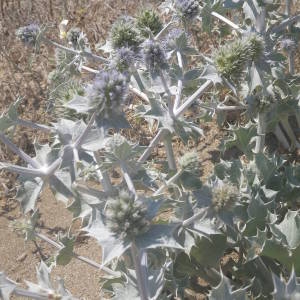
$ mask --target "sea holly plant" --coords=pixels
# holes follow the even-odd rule
[[[105,44],[96,46],[98,54],[92,52],[87,36],[77,28],[68,28],[59,43],[47,38],[47,28],[35,24],[19,28],[16,33],[19,40],[38,54],[41,43],[55,48],[56,68],[49,75],[49,108],[58,119],[45,126],[21,118],[18,113],[19,98],[0,118],[0,141],[23,160],[23,166],[1,161],[0,169],[17,173],[20,185],[16,196],[25,215],[25,220],[12,224],[13,228],[38,246],[39,240],[49,243],[55,250],[51,261],[42,262],[38,270],[38,284],[28,283],[28,290],[22,289],[0,272],[0,296],[6,300],[12,295],[30,297],[34,299],[74,299],[60,282],[55,288],[50,280],[50,270],[57,265],[65,265],[75,259],[101,270],[101,297],[108,296],[113,299],[184,299],[201,292],[211,299],[264,299],[298,297],[298,289],[300,241],[299,210],[300,170],[298,165],[289,161],[288,151],[299,147],[295,125],[299,125],[299,77],[295,72],[295,53],[298,46],[300,16],[291,16],[291,2],[287,0],[285,13],[281,12],[279,4],[272,1],[244,0],[239,1],[223,0],[209,1],[167,0],[159,8],[169,22],[164,24],[159,12],[152,9],[141,11],[135,16],[122,16],[113,24]],[[235,122],[226,127],[230,137],[224,138],[222,150],[238,149],[238,157],[227,161],[224,154],[209,178],[200,179],[202,167],[196,147],[191,151],[186,151],[192,139],[196,144],[203,135],[201,124],[216,114],[220,125],[225,125],[233,111],[236,115]],[[57,241],[45,235],[39,227],[37,205],[41,193],[48,184],[53,193],[80,222],[83,227],[72,235],[70,231],[58,234]],[[23,126],[49,133],[49,143],[41,145],[35,140],[35,157],[30,156],[12,142],[15,126]],[[79,233],[96,239],[101,247],[102,261],[97,262],[76,253],[76,244]],[[193,31],[195,27],[215,41],[215,50],[202,52],[193,43]],[[266,133],[273,133],[286,150],[285,154],[265,152]],[[142,144],[137,124],[147,131],[152,138],[149,142]],[[164,152],[154,156],[152,151],[162,142]],[[181,156],[175,145],[175,138],[186,152]],[[136,129],[135,140],[129,133],[128,129]],[[135,96],[130,103],[128,94]],[[90,183],[91,177],[95,184],[92,189]],[[227,16],[235,16],[233,21]]]

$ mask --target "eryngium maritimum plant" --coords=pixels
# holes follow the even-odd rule
[[[291,164],[276,155],[269,157],[264,154],[266,127],[273,114],[278,128],[299,148],[299,144],[288,119],[293,112],[299,110],[299,75],[291,70],[287,76],[285,56],[278,52],[278,41],[288,38],[298,43],[297,23],[300,16],[285,17],[282,13],[277,13],[270,1],[218,0],[212,1],[168,0],[161,5],[168,23],[162,26],[157,15],[152,11],[146,11],[134,18],[124,17],[114,24],[108,42],[95,54],[90,51],[86,37],[77,29],[73,29],[59,42],[48,39],[42,30],[23,28],[17,33],[23,42],[33,46],[42,42],[56,48],[57,65],[53,77],[52,97],[61,101],[63,119],[47,126],[20,119],[17,103],[10,106],[7,113],[0,115],[0,140],[24,161],[22,166],[0,161],[0,171],[11,171],[19,174],[20,187],[17,198],[32,221],[18,226],[28,239],[43,240],[57,249],[56,264],[66,264],[74,258],[108,274],[100,278],[114,299],[149,300],[187,298],[187,288],[194,289],[196,298],[202,289],[199,277],[205,281],[205,295],[210,299],[257,299],[283,298],[295,295],[300,270],[299,253],[300,249],[299,204],[300,170],[297,164]],[[63,201],[74,217],[82,220],[83,231],[98,241],[101,247],[101,263],[76,254],[74,250],[75,237],[60,234],[58,242],[53,240],[42,232],[33,212],[41,193],[48,184],[57,198]],[[234,129],[234,137],[225,143],[227,148],[237,147],[248,158],[227,160],[220,152],[221,160],[207,184],[202,184],[200,176],[206,177],[202,164],[205,160],[196,139],[203,132],[198,127],[216,112],[226,122],[226,111],[245,112],[245,118],[258,112],[254,109],[257,102],[265,102],[269,109],[260,107],[257,122]],[[19,124],[48,133],[49,145],[36,145],[36,156],[32,157],[16,146],[6,135]],[[38,299],[70,297],[65,293],[49,293],[20,290],[0,272],[0,297],[7,300],[10,294]],[[206,34],[222,45],[215,55],[193,48],[193,35],[195,31],[202,33],[199,24]],[[179,139],[196,150],[179,157],[173,146]],[[242,21],[241,8],[248,21],[237,25],[224,16],[235,16]],[[134,96],[132,105],[123,110],[128,89]],[[291,284],[277,279],[294,269]],[[292,47],[287,45],[285,53],[291,68],[293,64]],[[130,127],[125,114],[129,112],[134,131],[125,129]],[[92,170],[94,189],[85,175]],[[255,136],[258,141],[254,154],[252,144]],[[222,260],[226,254],[239,259]],[[220,22],[224,22],[226,27],[215,30]],[[48,271],[44,268],[41,277],[46,278]],[[188,27],[196,19],[194,30]],[[156,146],[160,155],[152,155]],[[186,110],[195,103],[191,114]],[[97,61],[100,67],[94,70]]]

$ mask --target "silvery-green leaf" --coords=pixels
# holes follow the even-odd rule
[[[125,286],[122,284],[113,284],[114,296],[112,299],[119,300],[123,300],[127,299],[134,300],[141,300],[138,289],[135,283],[131,280],[129,280],[125,285]]]
[[[202,73],[201,78],[209,80],[211,80],[215,85],[219,83],[220,84],[222,84],[223,80],[219,75],[217,70],[214,66],[210,65],[207,65],[205,68],[204,72]]]
[[[58,265],[62,265],[64,266],[68,264],[71,260],[73,256],[73,251],[74,247],[75,237],[69,237],[68,234],[66,235],[60,235],[59,237],[59,241],[63,246],[63,248],[59,250],[57,255],[56,256],[56,262]]]
[[[283,220],[280,224],[271,224],[270,227],[274,235],[279,239],[284,241],[288,245],[290,249],[294,249],[300,245],[300,219],[299,212],[297,211],[293,211],[289,210],[286,214]]]
[[[88,98],[78,95],[75,95],[73,99],[66,104],[65,106],[70,109],[74,109],[77,113],[86,113],[92,110],[93,108],[93,106],[91,102]]]
[[[102,129],[107,130],[112,128],[115,129],[131,128],[130,124],[129,123],[126,118],[125,114],[122,112],[112,112],[108,117],[105,112],[103,112],[99,114],[96,117],[95,121],[98,129]]]
[[[173,235],[175,229],[175,225],[151,225],[150,229],[145,233],[136,237],[136,244],[139,249],[147,249],[161,247],[165,248],[169,248],[182,249],[182,245],[178,244]]]
[[[56,172],[56,175],[51,176],[49,179],[49,184],[52,191],[57,199],[67,204],[69,199],[73,196],[73,194],[71,188],[71,183],[72,185],[70,174],[64,170],[60,170]]]
[[[34,142],[34,146],[36,155],[34,159],[42,166],[48,166],[52,164],[58,157],[58,151],[54,149],[53,149],[47,144],[39,145],[41,144],[35,143]]]
[[[231,286],[228,278],[224,276],[222,272],[221,273],[221,280],[218,286],[212,288],[212,290],[209,296],[209,300],[245,300],[249,299],[247,295],[247,287],[245,288],[241,288],[233,291],[233,290],[232,286]]]
[[[11,295],[16,287],[17,284],[11,280],[6,277],[4,273],[0,272],[0,298],[4,300],[9,300]]]
[[[210,235],[209,238],[205,237],[201,237],[197,239],[195,244],[192,248],[190,254],[191,259],[196,261],[199,265],[210,267],[218,267],[220,258],[224,255],[224,251],[226,250],[227,246],[226,240],[226,236],[219,234],[215,235]]]
[[[51,267],[49,268],[42,260],[38,268],[37,269],[37,276],[38,284],[42,287],[46,289],[53,289],[50,279]]]
[[[98,241],[102,248],[102,264],[104,265],[108,263],[115,258],[119,258],[130,246],[130,242],[121,240],[113,235],[105,226],[102,220],[101,215],[99,211],[95,209],[92,213],[88,226],[84,230],[90,236],[94,237]]]
[[[30,180],[25,180],[25,181],[21,183],[21,185],[18,190],[16,197],[16,198],[21,204],[22,209],[25,214],[31,210],[35,209],[35,204],[44,186],[44,182],[41,179],[38,178]]]
[[[148,284],[150,296],[150,300],[155,300],[159,299],[159,297],[164,287],[164,268],[162,268],[158,270],[154,270],[150,269],[148,272]]]
[[[92,151],[94,152],[104,148],[106,141],[107,143],[107,139],[105,136],[105,132],[95,129],[96,130],[91,130],[84,139],[82,143],[81,148],[88,151]]]

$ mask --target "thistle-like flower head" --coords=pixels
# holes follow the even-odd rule
[[[251,54],[249,46],[246,46],[244,40],[237,40],[221,47],[215,55],[214,59],[216,67],[219,73],[224,77],[235,82],[239,82],[241,80],[242,76],[245,66],[249,61]]]
[[[107,71],[101,71],[97,76],[94,81],[92,85],[88,86],[86,90],[86,95],[93,103],[99,113],[105,111],[109,114],[110,111],[121,111],[121,108],[125,100],[127,95],[128,85],[126,77],[119,72],[112,69]]]
[[[200,11],[199,2],[196,0],[176,0],[175,4],[178,11],[181,16],[185,21],[189,21],[193,19],[198,15]]]
[[[156,76],[160,71],[160,70],[164,70],[168,68],[168,65],[164,49],[163,49],[159,43],[159,42],[152,40],[148,39],[150,40],[145,41],[143,45],[143,49],[142,51],[144,63],[152,76]]]
[[[24,43],[29,46],[35,46],[38,40],[38,37],[41,32],[39,25],[35,24],[30,24],[30,25],[18,28],[16,31],[16,36]]]
[[[107,206],[105,212],[106,224],[109,228],[111,232],[119,238],[124,239],[134,239],[135,237],[148,231],[151,222],[147,218],[147,207],[140,201],[135,199],[134,195],[122,189],[117,197],[108,199]]]
[[[255,62],[259,61],[259,59],[263,56],[265,49],[265,45],[264,41],[262,37],[256,34],[251,34],[245,41],[245,48],[248,47],[251,55],[251,60]]]
[[[141,33],[144,37],[149,37],[149,36],[150,31],[153,35],[156,35],[162,28],[162,24],[160,20],[159,16],[154,10],[150,9],[145,9],[147,10],[144,10],[138,15],[137,20],[137,26]]]
[[[238,198],[238,192],[237,188],[233,186],[228,184],[224,184],[215,188],[212,193],[212,203],[213,209],[217,212],[219,212],[223,210],[231,210],[235,203],[237,202]]]
[[[137,54],[130,48],[126,47],[123,47],[119,49],[115,52],[111,65],[111,66],[120,72],[124,74],[127,74],[133,66],[135,62],[138,58]]]
[[[116,49],[124,47],[131,47],[135,48],[141,43],[141,39],[137,28],[132,18],[126,17],[125,17],[118,20],[113,24],[110,35],[111,42],[113,47]]]

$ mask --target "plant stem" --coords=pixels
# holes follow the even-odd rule
[[[154,40],[155,40],[159,39],[164,32],[170,27],[170,25],[174,23],[174,21],[171,21],[165,25],[163,29],[162,27],[162,30],[158,33],[157,34],[154,38]]]
[[[278,33],[283,30],[285,30],[286,27],[300,20],[300,13],[299,15],[293,16],[288,18],[283,21],[278,25],[273,27],[273,28],[270,29],[271,33]]]
[[[50,299],[50,295],[44,295],[34,292],[29,291],[22,288],[16,287],[13,291],[12,293],[17,296],[20,297],[24,297],[33,299],[38,300],[46,300]]]
[[[26,162],[34,168],[39,169],[41,166],[38,162],[34,160],[28,155],[11,142],[5,135],[0,132],[0,140],[12,150],[10,151],[12,151]]]
[[[264,148],[265,143],[266,127],[266,113],[264,112],[259,112],[258,115],[257,135],[256,144],[255,148],[254,153],[259,154],[257,153],[262,153]]]
[[[201,87],[184,102],[179,108],[175,110],[175,117],[178,117],[187,110],[192,103],[199,97],[203,94],[209,89],[213,86],[213,82],[211,80],[207,80]]]
[[[176,170],[176,162],[173,149],[171,135],[170,133],[166,135],[164,139],[164,145],[166,150],[166,154],[168,163],[169,169],[173,171],[174,170]]]
[[[164,74],[162,70],[160,70],[160,76],[164,89],[167,94],[167,99],[169,115],[172,117],[174,116],[174,112],[173,108],[172,97],[171,93],[165,78]]]
[[[54,131],[54,128],[45,125],[39,124],[37,124],[30,121],[20,119],[16,119],[16,124],[22,126],[31,128],[36,129],[47,132],[52,131]]]
[[[145,268],[146,262],[145,263],[146,258],[145,257],[146,254],[143,249],[142,251],[138,249],[135,243],[136,242],[132,242],[131,249],[131,253],[135,268],[137,283],[140,296],[141,300],[149,300],[149,296],[148,283],[147,269]]]
[[[183,170],[180,169],[180,170],[176,172],[176,174],[171,177],[165,184],[160,187],[159,188],[156,192],[154,192],[153,196],[157,196],[162,193],[165,189],[173,183],[176,182],[181,175],[183,171]]]
[[[58,43],[47,38],[43,38],[43,41],[55,47],[76,55],[80,55],[90,59],[104,63],[108,63],[109,61],[106,59],[102,57],[97,55],[90,52],[83,51],[79,51],[71,48],[69,48]]]
[[[290,148],[289,143],[286,137],[282,131],[282,130],[279,125],[278,123],[275,128],[274,133],[279,142],[281,142],[283,146],[285,149],[289,149]]]
[[[121,162],[120,166],[125,180],[127,184],[129,191],[131,191],[136,197],[137,195],[137,193],[132,180],[130,176],[128,168],[126,164],[127,163]]]
[[[186,111],[193,102],[210,88],[213,86],[213,82],[211,80],[207,80],[196,92],[192,95],[176,110],[175,111],[174,117],[177,118]],[[144,163],[150,155],[153,149],[160,141],[169,131],[167,129],[161,128],[142,155],[139,159],[138,162]]]
[[[181,96],[183,87],[183,83],[182,79],[180,79],[178,80],[177,89],[177,93],[175,98],[174,109],[177,109],[179,107],[181,100]],[[178,51],[176,52],[177,56],[178,64],[181,70],[182,70],[182,74],[184,73],[182,57],[181,53]]]
[[[120,274],[119,272],[115,272],[108,268],[90,259],[80,255],[74,252],[73,254],[74,258],[86,263],[91,266],[97,269],[102,270],[107,273],[113,276],[120,276]],[[61,250],[63,247],[64,246],[60,244],[41,233],[34,232],[35,236],[51,245],[59,250]]]
[[[192,224],[197,220],[203,218],[205,216],[206,212],[200,211],[199,212],[195,214],[191,217],[187,219],[180,224],[183,227],[187,227]]]
[[[213,11],[211,14],[213,16],[217,18],[225,23],[240,33],[242,33],[245,31],[243,30],[236,24],[232,22],[232,21],[216,12]]]
[[[101,158],[97,152],[94,152],[94,156],[96,161],[98,165],[98,168],[97,173],[102,186],[105,192],[108,193],[112,192],[113,188],[109,175],[108,176],[107,171],[101,171],[100,168],[102,162]]]

